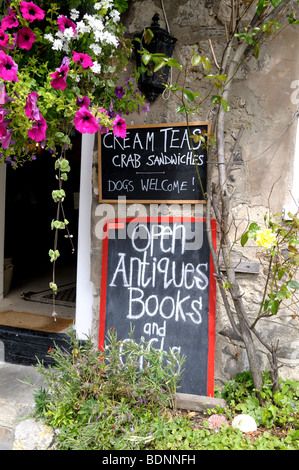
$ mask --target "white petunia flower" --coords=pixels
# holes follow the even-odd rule
[[[63,45],[63,41],[60,39],[55,39],[53,43],[52,49],[55,50],[60,50],[58,51],[62,50]]]
[[[70,51],[70,48],[68,43],[66,41],[64,44],[63,42],[62,50],[67,53],[71,52]]]
[[[70,16],[73,21],[76,21],[80,14],[78,10],[74,9],[73,8],[70,12]]]
[[[101,71],[101,64],[100,64],[96,61],[93,62],[93,67],[92,65],[91,70],[95,73],[100,73]]]
[[[92,32],[91,31],[91,27],[83,22],[85,21],[81,21],[77,23],[77,32],[83,34]]]
[[[49,40],[51,42],[55,41],[54,40],[54,38],[52,34],[50,32],[49,34],[45,34],[44,38],[47,40]]]
[[[102,48],[97,44],[92,44],[88,47],[95,53],[93,54],[98,55],[102,52]]]
[[[103,34],[102,39],[103,42],[105,42],[110,45],[114,45],[116,48],[118,45],[118,40],[116,36],[111,33],[107,31],[106,30]]]
[[[98,3],[95,3],[94,7],[96,10],[100,10],[101,9],[101,5],[100,2],[96,2]]]
[[[110,16],[114,23],[115,23],[119,22],[120,18],[120,13],[115,9],[110,12]]]
[[[70,77],[74,79],[76,83],[79,83],[81,78],[80,75],[76,75],[72,73],[70,73]]]
[[[113,0],[102,0],[101,3],[102,8],[104,9],[108,9],[112,7],[113,5]]]
[[[74,38],[75,34],[71,26],[70,28],[66,28],[63,33],[65,39],[69,41]]]

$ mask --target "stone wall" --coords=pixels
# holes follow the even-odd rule
[[[291,27],[281,32],[277,39],[267,41],[262,49],[258,60],[252,59],[243,62],[234,80],[229,99],[231,110],[227,115],[226,122],[227,150],[235,143],[232,135],[237,135],[240,127],[244,126],[238,169],[230,176],[235,188],[232,211],[240,234],[249,220],[263,223],[264,215],[268,208],[270,194],[270,204],[273,212],[279,212],[292,203],[293,168],[295,153],[297,121],[294,117],[298,104],[294,98],[293,82],[299,78],[299,28]],[[150,24],[155,13],[159,14],[161,27],[165,28],[168,22],[171,35],[177,38],[174,55],[183,65],[191,55],[194,47],[197,53],[211,57],[210,38],[217,59],[220,60],[229,13],[225,4],[219,1],[178,0],[164,1],[167,23],[162,8],[162,2],[155,0],[135,0],[124,18],[131,37]],[[221,302],[218,297],[216,327],[216,365],[215,372],[216,384],[221,385],[236,373],[248,368],[246,353],[242,345],[232,334]],[[283,364],[281,375],[299,380],[299,318],[296,312],[286,309],[269,323],[264,323],[266,336],[279,338],[279,358]],[[92,270],[91,279],[94,284],[93,333],[97,339],[100,295],[101,245],[101,222],[111,209],[111,215],[127,215],[123,206],[104,206],[98,202],[98,180],[97,151],[95,147],[93,175],[92,240]],[[249,244],[245,251],[237,244],[233,256],[238,260],[260,263],[260,274],[238,274],[249,311],[253,314],[257,311],[262,292],[264,276],[263,267],[255,246]],[[176,113],[177,101],[173,96],[159,96],[146,114],[128,116],[127,123],[136,125],[184,121],[184,116]],[[187,80],[192,90],[203,91],[205,87],[198,74],[192,73]],[[201,113],[192,117],[193,121],[213,119],[213,111],[208,104]],[[165,205],[161,215],[167,215],[172,206]],[[260,350],[261,361],[267,363],[265,351]],[[153,216],[160,208],[154,204],[150,209]],[[131,216],[135,210],[138,206],[130,205]],[[180,213],[184,208],[176,206],[175,210]],[[196,206],[191,206],[190,214],[194,213]],[[177,78],[173,72],[173,82]]]

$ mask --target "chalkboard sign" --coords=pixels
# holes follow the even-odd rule
[[[99,136],[99,202],[117,202],[119,197],[125,197],[126,201],[150,203],[159,202],[186,202],[195,203],[204,202],[204,193],[206,189],[207,151],[206,144],[193,138],[191,147],[189,135],[204,136],[209,132],[210,126],[209,122],[190,123],[189,132],[186,123],[174,124],[165,124],[142,126],[128,126],[126,137],[122,138],[117,137],[111,132]],[[199,181],[196,166],[200,175],[201,185]],[[195,157],[197,165],[193,161]]]
[[[110,328],[115,328],[119,340],[123,341],[129,338],[130,330],[134,329],[133,338],[138,344],[142,337],[154,347],[168,352],[172,348],[186,358],[182,380],[178,392],[209,396],[213,396],[214,383],[215,301],[215,277],[207,237],[205,219],[189,218],[139,218],[131,219],[115,219],[108,221],[103,242],[99,340],[99,348],[105,344],[105,339]],[[212,233],[216,245],[216,222],[212,220]]]

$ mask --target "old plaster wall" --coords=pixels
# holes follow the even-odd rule
[[[271,209],[275,212],[280,211],[290,203],[293,174],[297,119],[293,117],[299,104],[291,98],[295,94],[291,84],[299,77],[299,29],[289,28],[280,33],[279,40],[269,40],[262,49],[259,60],[251,59],[243,63],[236,76],[229,99],[231,110],[226,119],[227,152],[235,142],[232,135],[236,135],[240,127],[245,126],[238,158],[240,163],[230,177],[235,188],[232,211],[239,234],[249,221],[262,222],[270,200]],[[169,25],[171,35],[177,38],[174,55],[183,65],[190,58],[193,48],[198,53],[212,57],[208,39],[212,41],[214,51],[219,61],[225,38],[225,24],[228,20],[228,10],[224,3],[214,0],[164,0],[165,18],[161,0],[135,0],[124,20],[132,37],[146,26],[150,26],[153,15],[158,12],[160,19],[160,26],[165,28]],[[98,172],[97,149],[95,147],[93,173],[92,245],[92,268],[91,279],[94,285],[93,332],[96,342],[99,323],[100,282],[103,219],[116,216],[138,215],[137,205],[118,205],[98,204]],[[223,307],[218,298],[216,326],[216,359],[215,372],[216,384],[221,385],[236,373],[248,367],[246,354],[242,345],[231,333]],[[299,379],[299,318],[296,311],[285,309],[279,317],[273,319],[265,331],[269,338],[276,336],[280,339],[279,356],[284,366],[281,370],[282,375]],[[183,115],[176,113],[177,101],[173,96],[161,96],[152,104],[148,114],[128,116],[128,124],[147,124],[184,121]],[[261,288],[264,277],[262,263],[259,274],[239,274],[250,316],[257,311],[262,294]],[[261,261],[254,245],[250,243],[244,252],[237,244],[233,255],[235,259],[256,262]],[[204,91],[206,86],[195,72],[188,77],[188,85],[194,90]],[[214,116],[210,106],[205,106],[200,114],[193,116],[193,120],[210,120]],[[173,210],[178,213],[182,212],[184,206],[163,205],[162,215],[166,215]],[[162,210],[157,204],[140,208],[153,215]],[[266,353],[261,349],[260,353],[261,361],[266,362]],[[190,208],[190,215],[194,213],[195,205]],[[171,80],[177,80],[174,73]],[[213,162],[213,153],[209,156]]]

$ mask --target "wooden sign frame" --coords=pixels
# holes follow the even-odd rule
[[[100,301],[99,324],[99,349],[103,348],[105,343],[106,321],[106,313],[108,297],[107,298],[108,288],[108,265],[109,243],[109,229],[113,235],[115,230],[124,230],[129,222],[137,222],[151,223],[149,222],[169,223],[196,222],[201,223],[206,222],[206,218],[184,217],[138,217],[136,218],[124,218],[107,220],[104,229],[105,237],[103,241],[102,263],[101,274],[101,292]],[[197,395],[214,396],[215,338],[216,295],[216,282],[214,274],[214,267],[211,252],[209,252],[209,267],[208,304],[209,311],[207,321],[209,326],[206,326],[208,333],[208,346],[203,347],[207,357],[207,361],[205,367],[207,368],[206,379],[206,393],[196,393]],[[216,222],[213,218],[211,221],[213,243],[216,249],[217,228]],[[118,326],[113,324],[115,329],[118,333]],[[199,358],[197,349],[197,355],[195,352],[195,358]],[[121,234],[120,239],[125,239]],[[194,348],[198,347],[195,343]]]
[[[180,204],[184,203],[201,204],[206,204],[204,199],[177,199],[158,198],[154,199],[143,199],[124,197],[123,194],[121,199],[103,197],[102,176],[102,149],[101,140],[105,135],[102,137],[100,133],[98,133],[98,174],[99,196],[99,203],[115,203],[124,202],[128,204],[137,203],[151,204],[154,203]],[[166,128],[187,127],[187,123],[183,122],[178,123],[165,123],[159,124],[137,125],[127,126],[127,130],[148,129]],[[211,121],[196,121],[189,123],[189,127],[200,126],[205,126],[209,135],[211,127]],[[196,170],[194,165],[194,176],[197,180],[197,175]],[[208,158],[207,151],[205,149],[206,155],[206,159]]]

